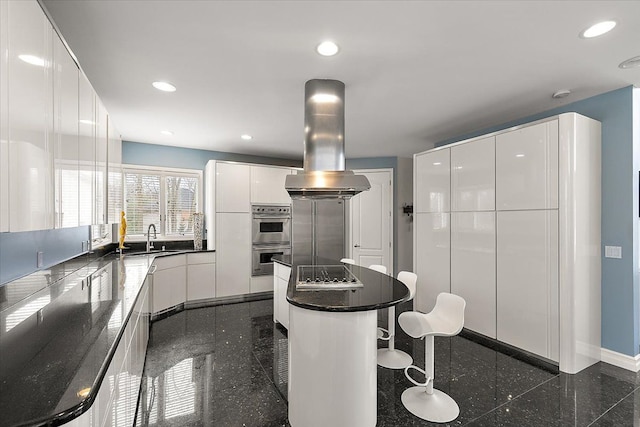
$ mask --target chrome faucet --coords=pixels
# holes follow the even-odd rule
[[[147,235],[147,239],[146,252],[150,252],[150,250],[154,248],[153,244],[150,239],[150,232],[151,228],[153,228],[154,234],[154,240],[157,239],[156,229],[155,225],[152,223],[148,225]]]

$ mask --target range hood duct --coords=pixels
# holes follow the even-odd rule
[[[336,80],[328,80],[314,79],[306,82],[305,87],[305,133],[303,170],[294,175],[287,175],[284,186],[292,198],[343,198],[347,199],[359,193],[370,189],[370,183],[364,175],[356,175],[351,171],[345,170],[344,138],[344,102],[345,84]]]

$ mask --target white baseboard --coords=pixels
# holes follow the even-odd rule
[[[635,357],[619,353],[608,349],[602,348],[601,351],[601,361],[605,362],[618,367],[634,372],[640,372],[640,354],[636,355]]]

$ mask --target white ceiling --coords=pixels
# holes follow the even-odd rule
[[[95,88],[125,140],[276,157],[302,158],[304,82],[314,78],[334,78],[346,83],[346,157],[408,156],[431,147],[435,142],[630,85],[640,86],[640,68],[622,70],[617,64],[640,53],[640,1],[174,1],[136,1],[42,0]],[[582,39],[577,35],[589,25],[609,18],[619,22],[613,31],[597,39]],[[336,57],[321,57],[314,51],[317,44],[326,38],[336,41],[342,49]],[[159,92],[150,85],[155,79],[171,82],[179,89],[173,93]],[[572,95],[562,100],[553,100],[550,95],[558,89],[571,89]],[[251,142],[239,139],[244,132],[255,136]],[[174,137],[159,134],[164,128],[175,132]]]

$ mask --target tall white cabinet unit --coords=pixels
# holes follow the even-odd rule
[[[252,276],[252,223],[251,204],[290,204],[291,200],[284,187],[285,176],[292,172],[292,168],[210,160],[205,167],[205,180],[206,194],[205,219],[208,249],[216,251],[217,262],[216,271],[216,297],[227,297],[273,290],[273,276]]]
[[[414,199],[415,203],[414,246],[414,268],[418,278],[417,286],[421,291],[415,294],[414,306],[418,311],[427,312],[434,306],[437,295],[441,292],[449,292],[451,287],[450,278],[450,150],[440,150],[420,154],[414,157]]]
[[[438,292],[447,291],[461,295],[467,302],[465,321],[466,328],[558,363],[561,371],[573,374],[600,360],[600,247],[601,130],[599,122],[574,113],[568,113],[414,155],[414,198],[416,206],[414,236],[414,264],[419,278],[415,307],[422,312],[431,310]]]

